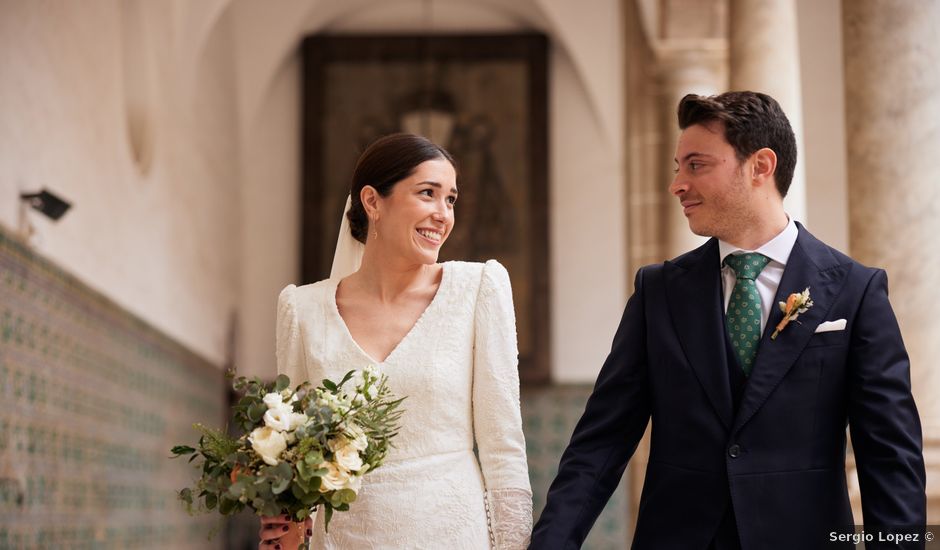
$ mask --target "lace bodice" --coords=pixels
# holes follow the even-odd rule
[[[383,362],[377,363],[363,351],[350,334],[336,306],[335,295],[339,280],[329,279],[300,287],[290,285],[281,292],[278,305],[277,344],[278,371],[289,375],[294,384],[306,379],[318,384],[323,378],[338,380],[346,371],[373,364],[389,376],[389,385],[396,394],[406,397],[402,429],[384,466],[365,477],[360,498],[350,512],[335,514],[324,546],[342,548],[442,548],[480,548],[488,545],[500,549],[525,548],[531,528],[532,506],[521,423],[515,323],[508,272],[494,260],[485,263],[449,262],[443,264],[443,276],[437,293],[417,322]],[[480,543],[469,542],[480,532],[484,538]],[[472,458],[475,444],[480,462]],[[472,524],[478,517],[483,526]]]

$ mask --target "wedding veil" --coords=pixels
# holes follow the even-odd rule
[[[353,237],[350,228],[347,215],[351,207],[351,196],[349,196],[346,202],[343,215],[336,246],[330,276],[331,279],[341,279],[353,273],[359,269],[364,251],[364,245]]]

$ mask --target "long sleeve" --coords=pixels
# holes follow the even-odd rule
[[[474,353],[472,399],[474,433],[485,483],[492,542],[498,550],[512,550],[525,548],[528,543],[532,522],[532,499],[521,420],[515,319],[509,277],[504,267],[493,259],[484,265],[476,307],[474,325]]]
[[[911,391],[909,361],[895,316],[888,300],[887,277],[884,271],[878,270],[870,281],[855,320],[850,349],[851,373],[849,381],[849,421],[861,492],[865,525],[922,526],[926,523],[925,468],[922,450],[921,424]]]
[[[307,379],[305,355],[295,303],[296,285],[290,284],[283,289],[278,297],[276,328],[276,361],[278,374],[285,374],[289,376],[291,381],[291,387],[294,387]]]

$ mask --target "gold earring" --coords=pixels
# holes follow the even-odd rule
[[[378,238],[377,229],[377,217],[374,221],[373,219],[373,238],[377,239]]]

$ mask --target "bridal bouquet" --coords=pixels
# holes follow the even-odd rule
[[[248,507],[264,517],[286,514],[301,522],[318,506],[324,506],[327,527],[334,511],[346,511],[356,499],[363,475],[381,466],[398,431],[403,398],[394,398],[387,386],[387,376],[378,375],[371,365],[360,371],[350,371],[338,384],[326,379],[315,389],[307,381],[291,390],[289,377],[281,374],[273,383],[265,384],[259,379],[240,377],[234,380],[233,388],[245,394],[233,408],[233,420],[244,432],[239,438],[199,424],[194,425],[202,434],[196,447],[181,445],[172,448],[173,458],[188,455],[202,473],[194,485],[178,492],[190,513],[216,510],[223,515],[233,515]]]

